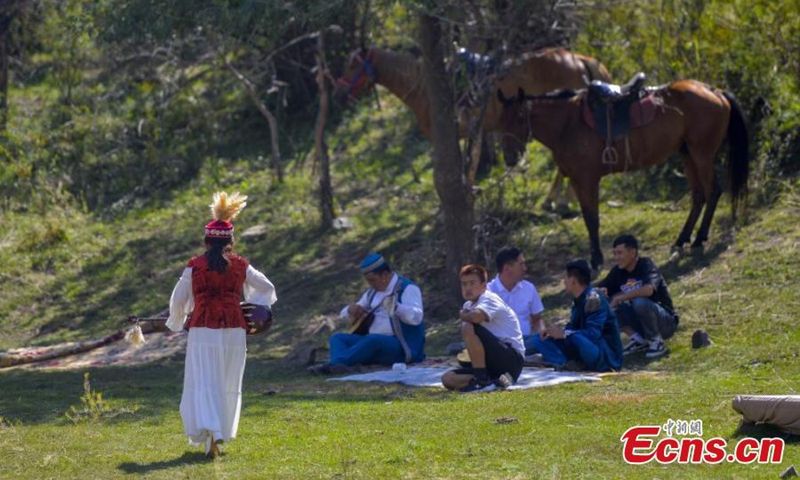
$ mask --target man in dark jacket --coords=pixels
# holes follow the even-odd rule
[[[644,349],[646,358],[657,358],[669,352],[663,342],[675,333],[678,322],[666,282],[651,258],[639,257],[639,245],[637,239],[628,233],[616,238],[613,244],[614,257],[617,264],[604,279],[597,283],[596,287],[610,298],[610,304],[618,316],[621,330],[630,336],[630,340],[623,350],[624,356]]]
[[[565,290],[573,299],[570,322],[564,327],[553,325],[549,326],[543,334],[534,336],[533,344],[541,354],[545,362],[562,366],[570,360],[579,360],[590,370],[600,372],[620,369],[622,365],[622,348],[617,320],[607,301],[595,288],[590,286],[591,268],[586,260],[574,260],[566,265],[567,275],[564,281]]]

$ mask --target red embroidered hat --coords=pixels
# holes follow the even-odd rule
[[[223,191],[214,193],[213,201],[210,206],[212,213],[213,220],[205,225],[205,236],[211,238],[233,238],[234,227],[231,222],[241,211],[246,205],[247,196],[241,195],[238,191],[230,195]]]
[[[205,236],[213,238],[230,238],[233,236],[234,228],[233,224],[229,222],[220,220],[213,220],[205,225]]]

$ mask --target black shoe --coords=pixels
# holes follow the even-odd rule
[[[321,364],[314,365],[307,368],[307,372],[312,375],[328,375],[332,374],[331,367],[330,363],[323,363]]]
[[[463,393],[489,392],[495,390],[497,387],[493,381],[487,378],[481,379],[476,378],[478,377],[473,377],[469,382],[467,386],[460,389],[459,391]]]
[[[358,367],[349,367],[345,365],[325,363],[316,365],[307,368],[307,372],[313,375],[340,375],[344,374],[353,373],[354,369],[357,371]]]
[[[556,371],[577,372],[586,370],[585,364],[579,360],[568,360],[566,363],[555,368]]]
[[[708,333],[702,330],[697,329],[692,336],[692,348],[696,349],[704,347],[711,345],[711,341],[710,341]]]
[[[560,365],[545,361],[541,353],[534,353],[534,354],[527,356],[524,361],[524,366],[528,367],[543,368],[556,368]]]

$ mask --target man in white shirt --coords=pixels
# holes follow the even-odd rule
[[[345,373],[348,366],[374,364],[391,365],[395,363],[417,363],[424,360],[425,327],[423,320],[423,308],[420,288],[410,280],[396,274],[382,256],[376,253],[371,253],[358,265],[370,288],[364,292],[358,301],[343,308],[340,315],[351,322],[350,333],[336,333],[329,339],[330,353],[330,363],[309,367],[308,371],[313,374],[328,374]],[[352,324],[359,324],[361,328],[355,328]]]
[[[472,367],[452,370],[443,375],[442,382],[446,388],[463,392],[491,391],[498,385],[507,387],[517,380],[523,367],[524,348],[519,320],[513,310],[494,293],[487,289],[487,271],[483,266],[473,264],[462,267],[460,274],[462,296],[466,300],[460,312],[462,337],[467,347]]]
[[[543,333],[546,327],[542,317],[544,307],[534,284],[524,279],[527,270],[525,257],[519,248],[506,246],[502,248],[495,257],[495,261],[498,274],[488,285],[488,289],[496,294],[508,305],[513,309],[519,320],[527,355],[535,352],[533,345],[533,336]]]

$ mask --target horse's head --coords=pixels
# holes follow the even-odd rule
[[[502,111],[500,119],[503,134],[501,142],[506,164],[508,166],[513,166],[517,164],[521,155],[524,151],[527,143],[530,137],[529,123],[527,117],[529,111],[525,104],[525,93],[523,89],[519,88],[516,96],[507,98],[499,88],[497,91],[497,97],[502,106]]]
[[[374,86],[377,74],[373,64],[374,53],[371,49],[367,49],[362,47],[354,51],[350,56],[342,76],[337,79],[336,86],[334,90],[334,98],[341,103],[348,103],[356,101],[365,92]]]

